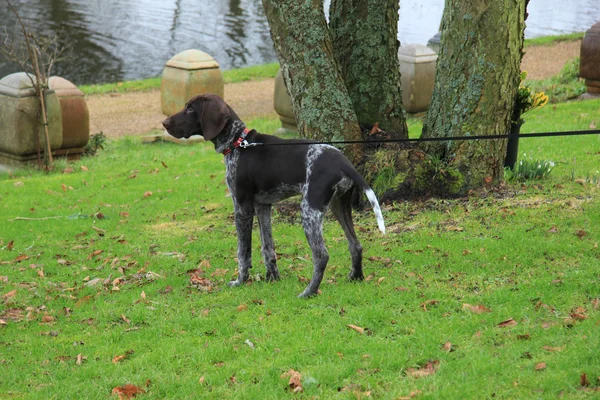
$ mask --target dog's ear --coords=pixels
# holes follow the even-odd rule
[[[205,140],[210,140],[215,138],[224,128],[230,117],[230,113],[229,108],[225,102],[219,97],[215,95],[204,96],[203,105],[199,120]]]

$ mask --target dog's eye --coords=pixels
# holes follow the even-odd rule
[[[187,107],[185,111],[188,114],[194,113],[194,109],[191,107]]]

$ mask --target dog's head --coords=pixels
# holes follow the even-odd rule
[[[198,135],[203,136],[205,140],[212,140],[223,131],[227,123],[232,117],[237,118],[229,106],[219,96],[212,94],[204,94],[193,97],[186,105],[183,110],[165,119],[162,123],[169,134],[177,138],[188,138],[194,135]]]

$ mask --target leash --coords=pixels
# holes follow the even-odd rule
[[[236,147],[247,148],[257,146],[282,146],[301,145],[324,144],[331,145],[354,144],[398,143],[421,142],[435,142],[458,141],[481,140],[506,139],[523,138],[533,138],[548,137],[569,136],[594,135],[600,134],[600,130],[594,130],[569,131],[555,132],[550,132],[498,135],[479,135],[455,137],[439,137],[417,138],[387,139],[359,140],[341,141],[321,141],[270,143],[250,143],[245,140],[246,134],[235,142],[241,142]],[[223,154],[229,154],[224,152]]]

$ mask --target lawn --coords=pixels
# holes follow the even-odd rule
[[[293,207],[281,207],[274,211],[274,234],[282,280],[276,283],[265,283],[258,234],[254,229],[252,281],[239,289],[226,287],[236,272],[236,240],[231,201],[225,188],[223,159],[208,143],[184,146],[167,143],[145,145],[131,137],[109,142],[99,154],[73,163],[60,162],[50,174],[26,169],[0,175],[0,399],[106,398],[119,391],[140,391],[140,398],[157,399],[207,398],[276,399],[282,398],[479,399],[549,398],[588,399],[600,397],[600,273],[600,136],[521,139],[520,152],[538,160],[551,160],[557,164],[547,180],[505,184],[501,191],[459,199],[398,202],[382,206],[389,233],[381,235],[370,210],[355,213],[358,233],[365,250],[365,283],[346,281],[350,261],[343,232],[331,217],[324,226],[331,258],[319,297],[297,300],[312,272],[310,251]],[[600,124],[600,101],[551,104],[527,116],[522,132],[589,129]],[[249,126],[271,133],[279,126],[275,119],[250,121]],[[411,135],[417,135],[420,122],[411,120]]]

